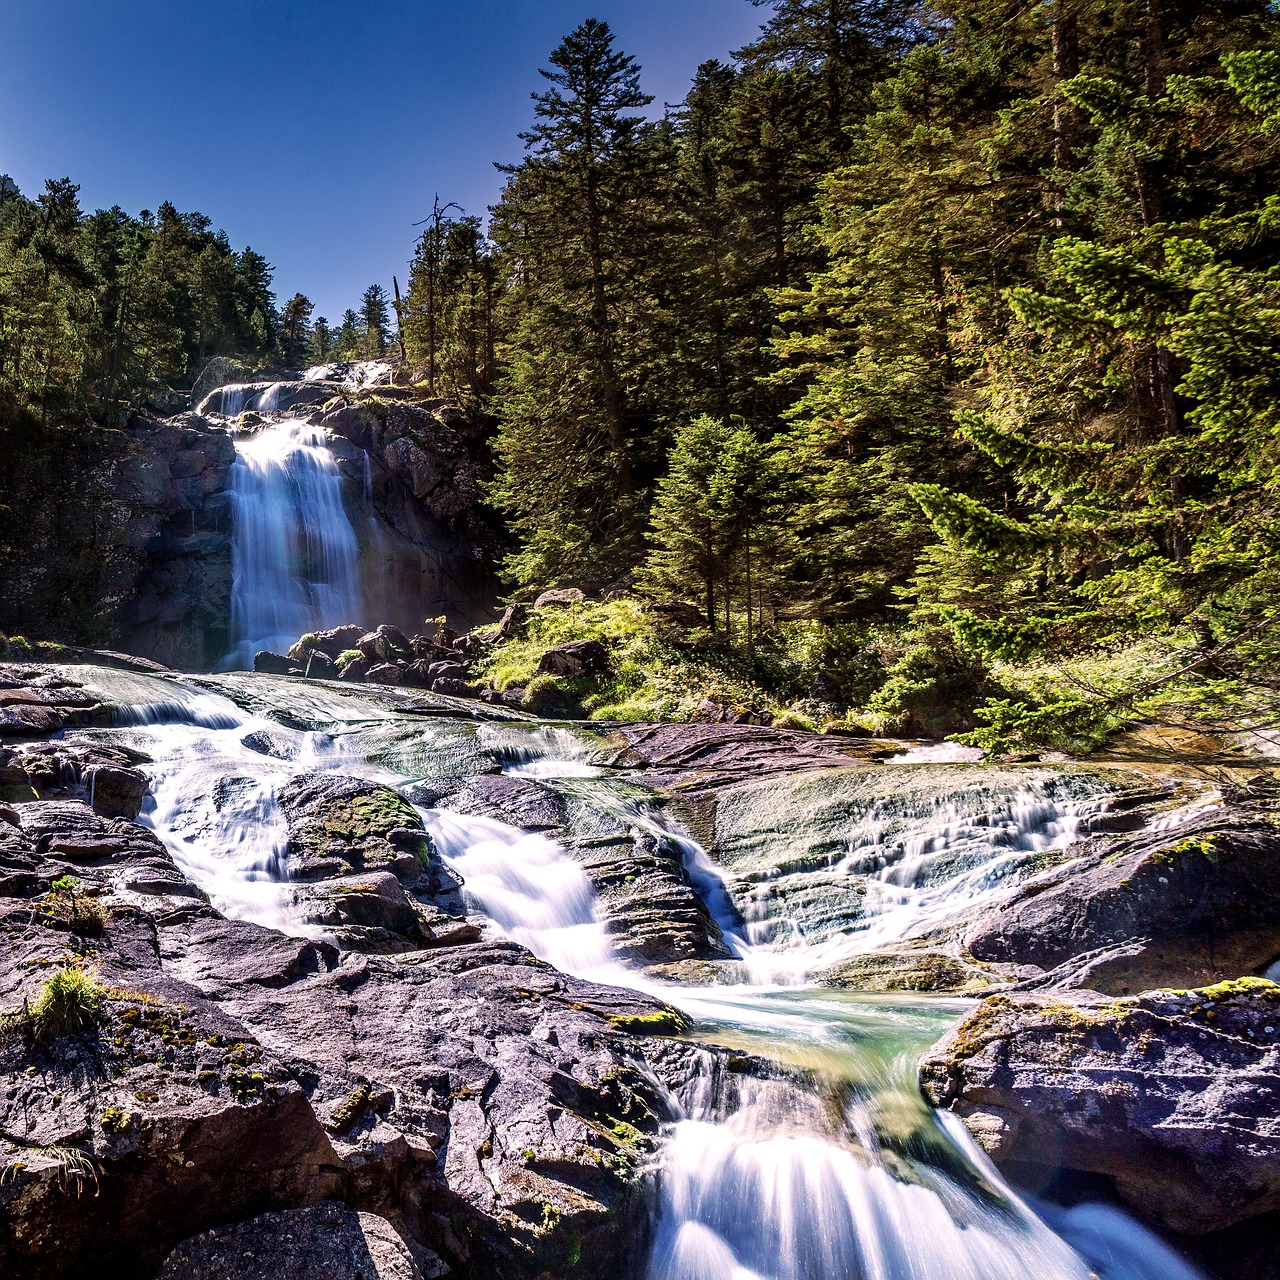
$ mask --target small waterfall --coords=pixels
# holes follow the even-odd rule
[[[230,484],[233,518],[232,650],[222,665],[230,669],[251,667],[255,653],[261,650],[284,651],[308,630],[330,628],[354,621],[360,612],[359,541],[344,502],[343,478],[327,446],[324,432],[301,421],[289,420],[272,424],[239,441]]]

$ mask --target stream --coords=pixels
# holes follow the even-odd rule
[[[425,779],[502,771],[531,779],[676,844],[691,883],[719,925],[739,980],[694,986],[645,973],[616,953],[591,881],[581,864],[549,836],[423,804],[417,807],[444,862],[462,882],[468,910],[487,919],[491,936],[513,939],[563,972],[656,995],[693,1018],[692,1040],[800,1067],[765,1079],[725,1068],[726,1056],[705,1051],[699,1072],[680,1091],[654,1174],[654,1228],[648,1280],[1157,1280],[1193,1280],[1198,1274],[1137,1222],[1106,1204],[1036,1204],[1010,1189],[955,1118],[929,1110],[915,1085],[917,1059],[969,1006],[962,998],[849,994],[810,982],[812,971],[928,928],[949,913],[1008,891],[1046,849],[1068,847],[1084,813],[1105,805],[1105,787],[1082,774],[1005,770],[925,758],[858,770],[858,803],[838,796],[840,842],[789,819],[764,788],[741,814],[732,875],[715,863],[657,795],[605,766],[590,734],[531,722],[416,712],[411,701],[338,686],[241,673],[179,679],[80,666],[68,672],[117,709],[117,727],[99,732],[148,754],[151,791],[142,817],[220,912],[297,935],[324,932],[307,922],[290,882],[285,825],[275,795],[299,773],[343,773],[394,785],[413,803]],[[855,889],[860,910],[840,912]]]

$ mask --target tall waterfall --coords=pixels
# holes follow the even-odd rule
[[[283,652],[305,632],[357,621],[361,602],[358,537],[344,501],[343,478],[325,442],[325,432],[295,419],[266,425],[254,435],[239,439],[230,481],[233,521],[232,649],[223,665],[232,668],[251,668],[255,653],[263,649]]]

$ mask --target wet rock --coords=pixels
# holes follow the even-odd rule
[[[768,775],[846,766],[864,759],[860,744],[821,736],[801,730],[754,726],[691,723],[619,725],[612,736],[618,749],[612,763],[620,767],[643,770],[650,785],[687,787],[693,785],[708,786],[761,778]]]
[[[397,686],[403,684],[403,674],[402,669],[397,663],[379,663],[368,670],[365,679],[370,683]]]
[[[432,682],[431,691],[448,697],[465,698],[477,698],[481,691],[481,686],[458,678],[446,677],[436,677]]]
[[[1055,970],[1078,957],[1089,957],[1074,968],[1070,984],[1119,995],[1162,986],[1202,985],[1261,970],[1280,957],[1280,899],[1273,889],[1280,880],[1280,831],[1264,816],[1244,810],[1213,813],[1177,831],[1142,833],[1118,845],[1098,843],[1089,856],[1029,885],[979,927],[969,939],[969,951],[979,959]]]
[[[258,673],[291,676],[299,676],[303,674],[302,667],[286,656],[268,651],[259,651],[254,658],[254,671]]]
[[[1041,1186],[1059,1168],[1106,1175],[1126,1202],[1149,1221],[1184,1235],[1209,1232],[1280,1208],[1280,987],[1258,978],[1198,990],[1153,992],[1119,1001],[1088,993],[1066,996],[1000,995],[988,998],[923,1058],[919,1078],[928,1099],[959,1114],[997,1164],[1024,1185]]]
[[[295,878],[312,881],[341,877],[351,872],[388,871],[404,882],[416,881],[433,858],[430,841],[414,808],[393,789],[361,779],[329,775],[306,775],[290,781],[277,795],[288,824],[290,869]]]
[[[132,766],[145,760],[141,753],[121,747],[114,748],[80,739],[65,740],[28,747],[20,758],[27,782],[28,798],[85,798],[101,817],[135,818],[139,813],[149,787],[145,773]]]
[[[167,1257],[158,1280],[319,1280],[429,1280],[446,1272],[437,1257],[428,1277],[419,1270],[410,1248],[387,1220],[370,1213],[355,1213],[332,1201],[307,1208],[263,1215],[248,1221],[215,1229],[183,1242]]]
[[[366,872],[360,875],[325,880],[299,891],[299,902],[309,923],[328,926],[334,939],[344,948],[363,952],[390,953],[421,949],[432,944],[433,938],[421,915],[405,892],[396,876],[388,872]]]
[[[820,985],[850,990],[879,991],[927,991],[960,993],[978,990],[993,984],[993,977],[972,964],[939,952],[920,949],[868,952],[811,975]]]
[[[537,673],[570,678],[607,672],[609,664],[609,654],[603,643],[597,640],[589,639],[565,644],[544,652],[541,657],[537,669]]]
[[[339,669],[338,679],[350,683],[364,683],[371,667],[370,661],[362,656],[351,660]]]
[[[538,595],[533,606],[535,610],[555,607],[565,608],[580,604],[585,601],[585,594],[578,588],[559,588],[545,591]]]
[[[308,678],[328,680],[337,678],[338,670],[333,660],[319,650],[313,650],[307,656],[303,664],[303,675]]]
[[[689,881],[679,846],[670,838],[636,827],[595,807],[529,780],[502,775],[471,776],[459,785],[441,788],[437,800],[453,811],[488,817],[552,837],[583,866],[598,896],[600,910],[619,953],[641,963],[669,963],[685,960],[728,956],[721,933]]]

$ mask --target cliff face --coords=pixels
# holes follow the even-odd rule
[[[118,649],[185,670],[208,670],[229,652],[233,533],[229,481],[236,450],[225,423],[190,412],[168,419],[136,414],[123,430],[90,425],[0,442],[5,484],[0,513],[0,631],[7,635]],[[387,621],[419,630],[424,618],[444,615],[464,628],[489,619],[496,590],[491,565],[500,547],[499,536],[481,509],[481,491],[490,469],[484,441],[462,414],[443,406],[385,402],[352,404],[308,383],[301,390],[330,396],[329,413],[303,400],[295,409],[328,431],[334,455],[346,479],[348,507],[360,534],[364,617],[346,620],[371,626]]]
[[[201,669],[226,650],[231,572],[230,514],[226,485],[235,450],[227,434],[193,413],[166,420],[136,414],[123,430],[88,425],[6,444],[0,457],[6,473],[4,510],[0,514],[0,632],[73,643],[90,643],[118,648],[176,666]]]

